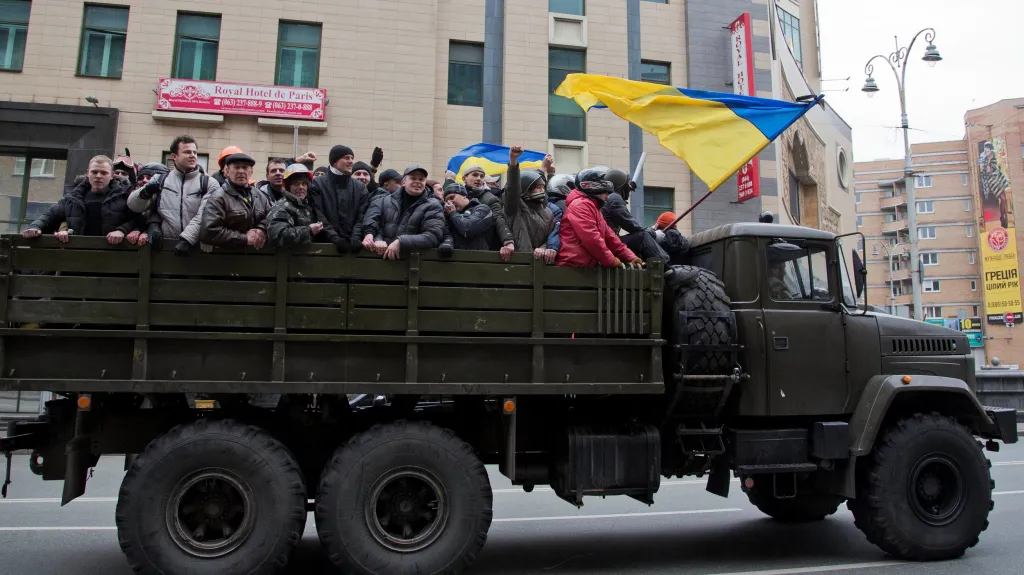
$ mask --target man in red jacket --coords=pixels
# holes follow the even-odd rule
[[[556,261],[557,265],[577,267],[622,267],[626,264],[637,266],[643,265],[643,261],[624,245],[607,223],[601,213],[602,204],[614,189],[614,185],[607,177],[607,168],[597,167],[583,170],[576,175],[576,188],[566,199],[566,209],[561,222],[560,235],[561,247]]]

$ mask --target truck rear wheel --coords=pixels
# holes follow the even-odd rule
[[[747,494],[749,501],[765,514],[779,522],[788,523],[800,523],[818,521],[822,520],[836,512],[844,499],[830,494],[811,492],[797,493],[795,497],[787,498],[777,498],[771,493],[766,493],[756,486],[752,489],[742,488]]]
[[[980,533],[988,527],[987,517],[993,506],[991,495],[994,486],[989,469],[991,465],[970,431],[952,418],[935,413],[902,419],[889,428],[858,471],[858,498],[848,503],[856,524],[871,542],[889,554],[908,560],[941,560],[959,557],[978,542]]]
[[[294,458],[284,445],[259,428],[228,420],[201,420],[177,426],[152,442],[134,461],[121,486],[116,511],[119,544],[134,572],[147,574],[184,573],[219,575],[245,575],[270,574],[285,566],[304,529],[307,513],[305,483]]]
[[[471,447],[450,431],[426,423],[401,421],[371,428],[339,448],[323,472],[315,512],[318,533],[330,559],[346,573],[390,575],[458,573],[469,567],[485,543],[492,516],[492,493],[487,473]]]

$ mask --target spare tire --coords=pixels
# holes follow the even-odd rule
[[[712,271],[696,266],[673,266],[665,273],[666,299],[664,326],[670,331],[664,336],[670,345],[665,354],[665,380],[667,384],[682,384],[681,375],[728,375],[735,367],[732,355],[729,351],[706,351],[687,349],[687,346],[716,346],[733,344],[734,319],[724,285]],[[724,382],[711,380],[686,381],[686,387],[696,392],[686,394],[676,406],[688,413],[704,414],[718,406],[720,395],[713,393],[701,393],[698,388],[720,387]]]

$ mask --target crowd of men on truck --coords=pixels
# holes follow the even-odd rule
[[[63,197],[20,233],[25,239],[51,233],[64,243],[72,236],[105,236],[110,244],[126,243],[160,249],[165,239],[174,240],[174,254],[186,257],[198,245],[204,252],[216,247],[291,247],[317,242],[333,244],[339,253],[369,252],[390,260],[411,252],[436,249],[441,257],[451,257],[455,250],[495,251],[506,262],[514,252],[530,253],[549,264],[582,267],[642,266],[650,258],[674,265],[687,252],[687,239],[675,228],[676,218],[670,211],[660,215],[653,226],[644,226],[633,217],[626,204],[635,186],[626,172],[597,165],[574,174],[557,173],[549,154],[539,170],[521,170],[518,161],[523,148],[511,147],[504,188],[478,164],[465,167],[459,183],[454,172],[446,172],[444,181],[431,180],[423,165],[411,165],[401,173],[391,168],[378,172],[384,152],[375,147],[370,162],[356,161],[352,149],[342,144],[330,148],[329,165],[312,169],[318,157],[313,151],[296,158],[269,158],[263,182],[253,178],[256,161],[236,145],[221,150],[216,174],[207,174],[199,164],[197,140],[184,134],[170,143],[172,166],[154,162],[136,165],[129,156],[91,158],[86,172],[65,189]]]

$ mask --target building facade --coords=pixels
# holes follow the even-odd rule
[[[311,150],[324,157],[332,144],[346,143],[364,160],[376,145],[384,149],[386,168],[421,163],[438,176],[451,156],[470,143],[487,141],[553,152],[560,172],[597,164],[628,168],[646,150],[642,192],[632,208],[650,223],[663,211],[682,211],[707,188],[651,135],[631,132],[628,124],[603,109],[584,114],[574,103],[552,94],[567,73],[582,72],[618,76],[699,89],[732,92],[729,23],[749,13],[756,95],[788,99],[821,89],[813,1],[779,0],[782,9],[767,0],[382,0],[368,4],[354,0],[284,2],[276,0],[233,1],[216,5],[189,0],[171,4],[149,0],[106,3],[69,0],[0,0],[0,28],[6,40],[0,49],[0,181],[2,231],[13,231],[51,203],[94,154],[115,155],[128,149],[136,162],[168,160],[170,140],[185,132],[199,140],[201,166],[212,172],[219,149],[238,144],[261,163],[274,156],[290,157]],[[805,206],[820,200],[824,216],[800,220],[816,227],[833,227],[831,176],[836,137],[824,132],[842,121],[825,107],[803,122],[798,144],[787,141],[786,148],[808,149],[821,165],[819,172],[789,168],[777,144],[760,153],[759,197],[738,204],[735,177],[679,226],[686,233],[729,222],[755,219],[762,209],[780,210],[780,177],[797,173],[803,186],[818,185],[819,195],[803,194]],[[287,117],[256,111],[244,116],[230,110],[164,110],[161,78],[255,86],[258,90],[303,89],[325,92],[321,117]]]
[[[1024,365],[1024,338],[1022,317],[1024,294],[1020,281],[1021,258],[1024,253],[1024,239],[1016,229],[1014,215],[1024,210],[1024,204],[1015,193],[1024,183],[1024,98],[1002,100],[989,106],[967,111],[965,115],[965,145],[969,160],[970,186],[975,208],[973,222],[979,233],[975,235],[979,248],[985,309],[982,318],[984,323],[987,360],[989,364],[997,357],[1003,366]]]
[[[1007,328],[1001,313],[998,321],[992,321],[986,304],[985,241],[984,211],[979,176],[979,153],[992,138],[989,132],[970,135],[963,140],[915,144],[911,146],[915,188],[915,206],[908,205],[903,176],[903,159],[858,162],[854,166],[856,191],[857,229],[865,236],[868,274],[867,302],[896,315],[913,318],[908,214],[909,208],[916,211],[923,309],[921,318],[975,334],[971,339],[978,366],[985,366],[996,356],[1005,364],[1024,362],[1024,352],[1013,345],[1013,328]],[[1006,151],[1013,145],[1018,154],[1009,164],[1020,175],[1020,136],[999,132],[1006,141]],[[968,121],[993,120],[995,116],[973,111],[968,113]],[[997,225],[1002,223],[997,210],[992,218]]]

